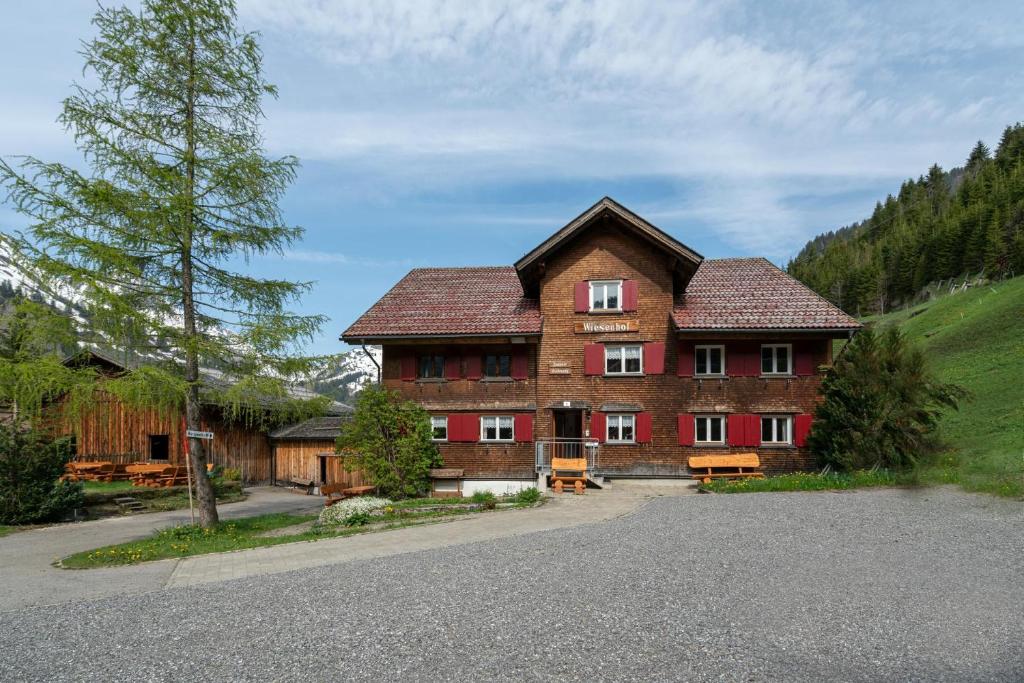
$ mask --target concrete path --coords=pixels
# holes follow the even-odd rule
[[[174,571],[174,560],[130,566],[87,570],[64,570],[52,566],[53,562],[74,553],[99,547],[148,537],[156,530],[190,522],[189,511],[184,510],[109,518],[95,521],[58,525],[30,531],[19,532],[0,538],[0,612],[26,606],[54,604],[68,600],[90,599],[123,593],[144,592],[162,587]],[[246,500],[220,506],[221,517],[225,519],[277,512],[301,513],[319,510],[322,504],[319,498],[297,495],[284,490],[267,487],[250,489]]]
[[[189,522],[188,510],[108,519],[17,533],[0,539],[0,611],[179,587],[322,566],[574,526],[607,520],[628,513],[655,496],[693,493],[692,486],[655,482],[622,482],[580,497],[564,493],[538,508],[475,515],[446,522],[314,542],[306,542],[103,569],[65,570],[53,567],[52,562],[75,552],[147,537],[157,529]],[[221,507],[222,519],[277,512],[303,512],[319,510],[320,500],[275,489],[254,489],[246,501]]]

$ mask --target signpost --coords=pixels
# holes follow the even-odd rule
[[[193,526],[195,522],[192,489],[191,463],[189,443],[192,438],[203,440],[212,440],[214,436],[213,432],[193,430],[186,430],[185,448],[186,462],[187,485],[191,520]]]

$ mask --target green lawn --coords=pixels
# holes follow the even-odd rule
[[[138,487],[134,487],[130,481],[117,481],[111,482],[89,481],[83,481],[83,490],[86,492],[100,492],[104,493],[113,492],[137,490]]]
[[[809,473],[796,473],[758,479],[752,478],[733,480],[719,479],[700,485],[700,489],[716,493],[740,493],[763,492],[835,490],[880,486],[891,486],[904,483],[912,483],[909,478],[904,478],[884,470],[876,471],[859,471],[847,473],[832,472],[827,474]]]
[[[1024,276],[949,296],[903,311],[867,319],[882,328],[898,324],[910,340],[920,345],[927,353],[933,367],[942,379],[962,385],[972,393],[972,398],[964,403],[958,412],[950,412],[943,421],[941,432],[952,449],[940,462],[923,473],[925,481],[958,483],[968,489],[1015,497],[1024,496]]]
[[[2,525],[0,525],[0,537],[5,536],[19,530],[19,528],[17,527]]]
[[[159,530],[148,539],[103,547],[71,555],[61,561],[61,566],[70,569],[82,569],[129,564],[172,558],[253,548],[302,541],[312,541],[432,522],[459,515],[480,514],[484,511],[470,508],[471,499],[417,499],[397,502],[388,512],[373,517],[368,523],[355,526],[341,526],[317,527],[298,533],[269,537],[260,537],[262,533],[315,520],[317,515],[297,515],[278,513],[226,521],[209,530],[189,525]],[[537,503],[533,496],[526,496],[497,499],[505,507],[527,507]],[[451,505],[452,509],[421,509],[419,508]]]

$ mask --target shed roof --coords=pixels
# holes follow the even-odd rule
[[[270,438],[274,440],[333,440],[340,435],[343,423],[348,420],[350,416],[327,416],[311,418],[302,422],[280,428],[270,434]]]

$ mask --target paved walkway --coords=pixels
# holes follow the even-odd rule
[[[676,483],[622,482],[580,497],[564,493],[540,507],[458,518],[452,521],[314,542],[302,542],[257,549],[154,562],[130,566],[84,570],[64,570],[53,567],[52,562],[73,553],[115,543],[145,538],[157,529],[188,522],[188,510],[109,519],[17,533],[0,539],[0,611],[115,595],[139,593],[315,567],[569,527],[607,520],[628,513],[655,496],[693,493],[693,487]],[[299,512],[319,510],[320,500],[268,488],[254,490],[247,500],[220,508],[224,519],[274,512]]]
[[[26,606],[54,604],[68,600],[97,598],[122,593],[144,592],[162,587],[173,572],[175,561],[154,562],[133,566],[74,571],[55,568],[52,563],[71,554],[107,545],[145,538],[160,528],[189,523],[189,510],[184,510],[111,518],[81,523],[56,525],[35,530],[15,533],[0,539],[0,612]],[[319,498],[297,495],[281,489],[263,487],[251,489],[246,500],[220,506],[221,517],[225,519],[277,512],[303,513],[317,510],[322,506]]]

